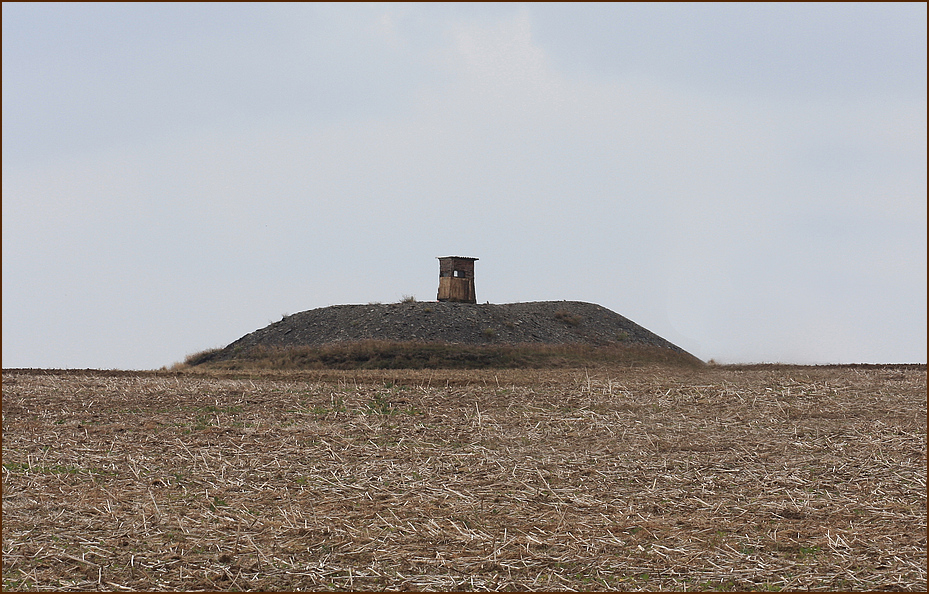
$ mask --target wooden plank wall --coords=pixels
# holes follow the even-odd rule
[[[437,300],[442,301],[449,301],[471,303],[476,303],[476,299],[473,278],[460,278],[444,276],[439,278],[439,286]]]

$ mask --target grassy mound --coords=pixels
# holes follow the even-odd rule
[[[628,345],[595,346],[580,344],[558,345],[543,344],[489,345],[381,341],[370,340],[318,346],[268,347],[259,345],[239,354],[232,360],[219,360],[219,350],[204,351],[187,357],[185,363],[190,366],[201,366],[217,369],[265,369],[288,370],[323,369],[455,369],[577,367],[600,364],[631,364],[660,363],[696,367],[704,365],[702,361],[688,354],[654,346]]]

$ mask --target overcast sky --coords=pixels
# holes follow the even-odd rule
[[[159,368],[198,350],[223,346],[290,313],[331,305],[436,298],[439,255],[476,256],[476,293],[480,303],[583,300],[612,309],[702,358],[726,362],[927,362],[927,4],[494,4],[486,5],[2,4],[2,367]]]

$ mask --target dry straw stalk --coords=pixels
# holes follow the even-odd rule
[[[926,589],[926,367],[669,369],[656,367],[543,370],[272,373],[140,373],[3,371],[3,585],[6,590],[541,590],[821,590]]]

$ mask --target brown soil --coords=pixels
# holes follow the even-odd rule
[[[128,373],[3,370],[3,479],[2,566],[4,590],[876,590],[926,591],[926,366],[864,367],[651,367],[557,370],[240,372]]]

